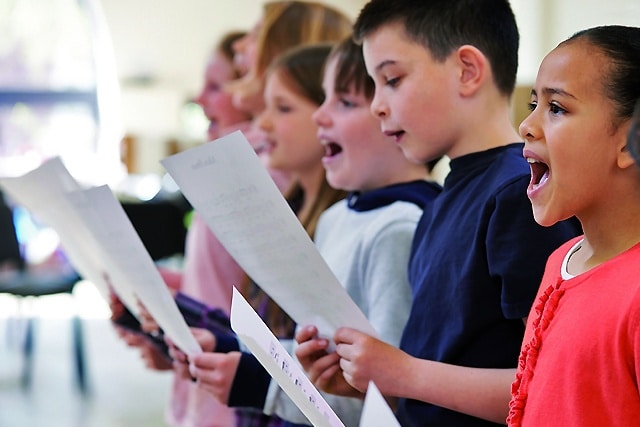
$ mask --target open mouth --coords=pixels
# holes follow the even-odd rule
[[[326,144],[325,145],[325,157],[332,157],[342,152],[342,147],[338,144],[334,142],[330,142]]]
[[[531,176],[530,187],[535,188],[540,187],[546,183],[549,177],[549,169],[548,165],[544,163],[531,158],[527,158],[527,162],[529,163],[531,172]]]

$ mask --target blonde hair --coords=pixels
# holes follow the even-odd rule
[[[336,42],[351,34],[352,23],[348,17],[338,10],[317,2],[289,1],[275,1],[264,4],[263,24],[257,42],[256,74],[262,76],[272,61],[278,56],[293,47],[308,44],[313,44],[321,42]]]
[[[351,34],[352,23],[348,17],[338,10],[317,2],[295,1],[273,1],[264,4],[262,23],[257,37],[256,56],[253,69],[249,70],[246,76],[229,87],[231,91],[235,93],[238,106],[252,113],[256,112],[251,104],[251,100],[261,99],[265,80],[265,74],[272,61],[292,48],[304,45],[325,42],[336,42]]]

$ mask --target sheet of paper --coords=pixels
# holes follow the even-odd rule
[[[368,386],[361,417],[359,425],[361,427],[401,427],[393,412],[380,392],[373,382],[370,382]]]
[[[187,354],[195,354],[201,352],[200,347],[190,331],[174,300],[149,254],[122,207],[107,185],[65,194],[75,211],[81,214],[90,232],[100,244],[104,254],[104,262],[110,277],[113,281],[133,291],[160,326],[168,337]]]
[[[350,326],[377,337],[376,332],[357,305],[351,299],[331,271],[242,133],[237,131],[224,137],[166,158],[161,162],[192,205],[199,213],[227,250],[254,281],[264,290],[300,325],[312,324],[317,325],[322,336],[331,337],[338,326]]]
[[[70,260],[82,277],[95,283],[103,296],[108,299],[108,287],[112,286],[127,308],[135,315],[139,315],[138,298],[142,301],[169,337],[188,354],[202,351],[188,328],[173,299],[153,262],[119,202],[107,186],[82,189],[69,173],[58,157],[45,163],[38,168],[20,177],[1,179],[0,184],[15,201],[28,209],[43,222],[55,229]]]
[[[22,176],[18,177],[0,179],[0,185],[13,200],[27,209],[40,221],[54,229],[58,235],[65,253],[74,267],[82,277],[94,283],[101,295],[107,300],[109,293],[109,289],[101,259],[100,253],[84,227],[82,219],[68,204],[67,200],[62,196],[67,192],[80,190],[81,187],[68,171],[59,157],[55,157],[42,164],[37,168]],[[134,314],[138,312],[137,307],[129,307],[130,303],[135,303],[135,298],[125,295],[123,301]]]
[[[305,374],[301,367],[293,359],[286,350],[236,288],[234,287],[231,312],[231,325],[238,337],[249,349],[314,426],[319,427],[345,427],[340,420]]]

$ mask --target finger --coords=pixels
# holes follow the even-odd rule
[[[296,332],[295,336],[295,340],[300,344],[313,338],[317,336],[318,332],[317,328],[312,325],[307,325],[307,326],[300,328]]]
[[[352,365],[350,361],[346,359],[342,358],[339,361],[339,365],[341,370],[345,373],[345,375],[350,372],[350,369]]]
[[[351,360],[351,353],[352,345],[350,344],[341,343],[336,345],[336,350],[335,352],[343,359],[347,360]]]
[[[339,327],[334,334],[334,342],[339,343],[352,343],[355,341],[356,337],[360,335],[365,335],[360,332],[354,329],[346,327]]]
[[[159,330],[159,326],[155,320],[152,317],[148,316],[142,316],[140,317],[141,321],[141,328],[144,332],[149,333],[157,333]]]
[[[300,344],[296,347],[295,352],[296,357],[301,361],[307,359],[311,362],[327,354],[327,349],[329,346],[329,341],[326,339],[311,339]]]
[[[313,381],[317,380],[324,372],[330,369],[334,366],[339,366],[340,361],[339,356],[335,353],[331,353],[315,361],[308,371],[309,377]]]
[[[132,347],[136,347],[140,345],[144,339],[142,336],[136,334],[130,333],[126,333],[123,337],[123,339],[127,345]]]
[[[199,353],[201,354],[193,355],[190,359],[190,365],[193,365],[195,368],[207,370],[214,370],[218,367],[220,362],[220,358],[225,356],[225,354],[213,353]]]
[[[178,362],[183,363],[188,363],[188,358],[186,354],[178,349],[174,347],[170,347],[169,350],[169,354],[172,359]]]
[[[335,364],[320,374],[314,383],[320,388],[323,389],[327,387],[331,382],[336,374],[340,373],[340,368],[339,364]]]
[[[189,370],[188,364],[178,362],[174,361],[173,364],[173,369],[176,375],[180,378],[193,380],[193,378],[190,373]]]

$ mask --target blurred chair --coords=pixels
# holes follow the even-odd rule
[[[165,197],[159,195],[149,201],[125,201],[121,202],[124,210],[152,259],[155,261],[178,254],[183,254],[185,245],[186,231],[184,220],[185,214],[192,209],[182,194]]]
[[[0,293],[9,294],[19,298],[37,297],[58,294],[67,294],[71,295],[76,284],[80,279],[77,273],[60,269],[31,267],[22,257],[17,236],[11,208],[7,204],[1,191],[0,193]],[[85,372],[86,368],[85,362],[82,323],[78,315],[74,313],[72,321],[73,353],[77,386],[83,394],[87,392],[87,384]],[[22,347],[23,359],[23,366],[21,380],[23,388],[29,388],[32,381],[34,346],[34,334],[37,318],[29,314],[26,320],[26,331]]]

